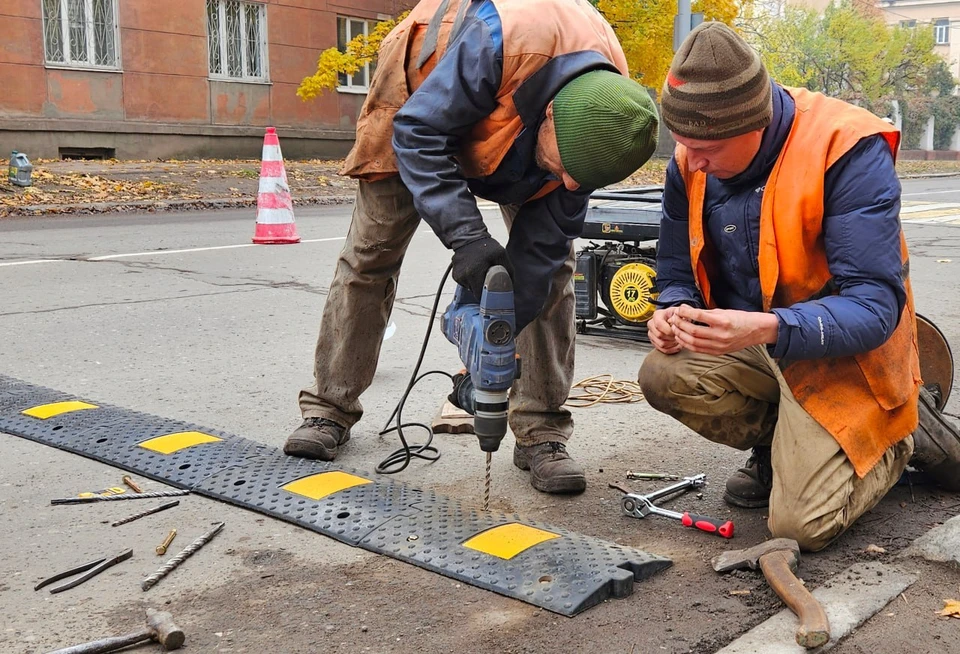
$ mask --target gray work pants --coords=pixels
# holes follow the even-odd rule
[[[315,354],[314,384],[299,393],[299,403],[303,417],[327,418],[350,428],[361,419],[363,409],[358,397],[370,386],[377,366],[384,331],[394,303],[398,278],[406,250],[420,223],[411,195],[398,175],[376,182],[360,181],[351,223],[324,308]],[[572,242],[568,259],[553,277],[551,290],[541,314],[521,331],[516,344],[522,363],[522,373],[511,389],[509,423],[519,445],[527,446],[547,442],[566,442],[573,430],[573,419],[563,404],[569,395],[574,367],[575,305],[572,276],[575,264]],[[502,206],[502,215],[510,230],[518,206]]]

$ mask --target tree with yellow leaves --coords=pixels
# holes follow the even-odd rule
[[[598,0],[595,5],[612,26],[624,50],[631,75],[645,86],[655,89],[659,93],[667,73],[673,54],[674,17],[677,12],[677,0]],[[705,21],[718,21],[731,25],[740,12],[742,2],[735,0],[693,0],[692,13],[703,12]]]
[[[659,90],[663,83],[673,55],[673,26],[677,8],[677,0],[591,0],[612,26],[623,47],[632,76],[646,86]],[[323,51],[318,60],[317,71],[302,81],[296,94],[305,100],[316,97],[324,91],[336,89],[338,73],[353,74],[375,59],[380,43],[393,27],[406,16],[406,12],[396,18],[379,22],[369,35],[359,35],[350,41],[342,53],[335,46]],[[702,12],[705,20],[716,20],[731,25],[738,16],[743,5],[749,4],[752,0],[693,0],[692,12]]]
[[[339,74],[344,73],[350,75],[357,73],[363,66],[374,61],[382,41],[398,22],[403,20],[409,11],[401,13],[397,18],[385,20],[377,23],[369,35],[359,34],[346,44],[346,49],[342,52],[336,47],[327,48],[318,57],[317,70],[314,74],[303,79],[296,93],[304,101],[317,97],[326,90],[332,90],[337,87]]]

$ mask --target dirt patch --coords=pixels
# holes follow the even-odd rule
[[[919,574],[919,579],[898,598],[894,600],[834,649],[835,654],[874,654],[888,652],[944,653],[960,651],[960,619],[943,617],[938,614],[947,598],[960,599],[960,568],[955,564],[932,563],[920,560],[905,560],[897,563],[903,568]]]

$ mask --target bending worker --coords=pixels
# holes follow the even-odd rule
[[[628,77],[625,56],[611,28],[587,0],[423,0],[383,41],[368,95],[357,123],[357,139],[342,172],[360,181],[352,220],[325,306],[315,356],[315,383],[298,395],[304,423],[289,436],[284,449],[289,455],[332,461],[363,413],[359,397],[372,381],[404,254],[422,218],[453,253],[453,278],[479,299],[487,269],[502,263],[514,274],[518,352],[524,361],[522,377],[511,388],[509,424],[516,438],[514,464],[531,472],[531,484],[540,491],[555,493],[581,492],[585,487],[584,471],[564,450],[574,426],[569,412],[563,407],[572,383],[575,338],[572,240],[580,235],[591,190],[625,179],[647,161],[656,148],[657,109],[644,89]],[[488,234],[474,196],[498,202],[510,234],[505,248]]]
[[[893,164],[900,136],[894,127],[860,108],[804,89],[785,88],[773,83],[755,51],[726,25],[705,22],[692,31],[675,55],[662,94],[661,116],[679,144],[667,172],[658,255],[659,308],[647,326],[655,349],[643,362],[638,378],[648,402],[714,442],[753,452],[748,463],[726,482],[725,501],[739,507],[769,507],[768,527],[774,536],[796,539],[806,551],[824,548],[884,496],[911,461],[945,488],[960,488],[960,434],[941,417],[928,390],[921,387],[914,308],[907,251],[899,220],[901,188]]]

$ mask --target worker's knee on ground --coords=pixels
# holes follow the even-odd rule
[[[842,522],[835,516],[822,516],[814,520],[805,520],[788,512],[775,512],[771,510],[768,522],[768,528],[774,538],[788,538],[796,541],[802,551],[815,552],[823,549],[842,533],[843,529]]]
[[[654,350],[645,357],[638,373],[638,382],[640,386],[645,400],[649,405],[658,410],[669,413],[669,408],[675,406],[678,392],[677,384],[681,382],[681,377],[676,374],[676,368],[674,356],[664,354],[658,351]]]

